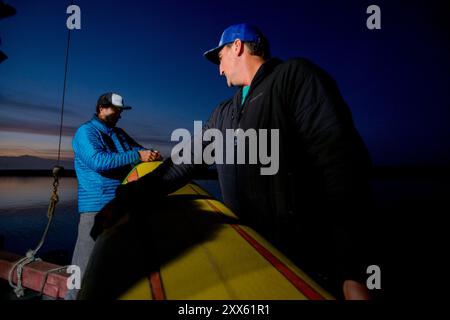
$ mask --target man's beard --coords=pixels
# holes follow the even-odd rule
[[[108,115],[104,117],[104,122],[110,127],[115,127],[119,119],[119,117],[112,115]]]

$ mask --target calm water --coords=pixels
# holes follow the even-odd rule
[[[47,220],[46,214],[48,202],[52,189],[52,179],[44,177],[0,177],[0,233],[5,239],[5,250],[23,254],[30,248],[35,247],[45,227]],[[448,208],[448,199],[450,195],[450,184],[448,179],[435,178],[407,179],[388,179],[378,180],[373,182],[376,200],[381,209],[380,213],[388,226],[390,217],[404,218],[406,222],[416,217],[421,218],[424,214],[431,215],[443,212],[442,205]],[[41,250],[42,254],[46,252],[64,251],[66,255],[71,256],[76,238],[78,219],[76,195],[77,189],[77,183],[76,178],[61,178],[59,191],[60,201],[57,205],[55,216],[45,245]],[[198,183],[215,196],[220,198],[220,191],[217,181],[198,181]]]
[[[44,177],[0,177],[0,235],[5,236],[5,250],[23,254],[30,248],[34,248],[38,243],[47,222],[47,208],[52,189],[53,178]],[[59,199],[51,227],[46,242],[40,252],[59,250],[72,252],[76,238],[76,229],[78,221],[77,206],[77,183],[76,178],[61,178],[58,191]]]
[[[0,233],[5,239],[5,250],[21,254],[25,254],[27,250],[36,246],[43,232],[47,222],[47,208],[52,189],[53,178],[41,177],[0,177]],[[77,209],[77,182],[76,178],[65,177],[60,179],[60,185],[58,190],[59,198],[52,224],[45,243],[40,252],[44,253],[50,251],[62,251],[69,255],[72,253],[76,240],[79,215]],[[217,181],[206,181],[196,181],[214,196],[220,199],[220,191]]]

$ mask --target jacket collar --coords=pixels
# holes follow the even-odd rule
[[[259,68],[251,82],[249,91],[247,95],[247,100],[251,94],[258,85],[275,69],[275,67],[282,63],[283,61],[277,58],[271,58],[264,62]],[[234,97],[234,101],[235,105],[241,105],[242,93],[242,86],[237,92]]]
[[[273,71],[275,67],[282,63],[282,60],[276,58],[272,58],[263,63],[256,73],[251,83],[250,88],[255,87],[261,82]]]
[[[95,113],[90,121],[97,129],[106,134],[111,134],[113,130],[113,128],[108,127],[102,120],[101,121]]]

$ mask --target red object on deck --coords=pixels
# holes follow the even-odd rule
[[[35,261],[23,267],[22,278],[22,287],[30,289],[40,292],[47,271],[61,266],[42,261]],[[64,298],[67,291],[67,280],[70,275],[64,272],[53,272],[48,274],[46,282],[44,287],[43,294],[55,298]],[[7,280],[10,271],[13,266],[22,256],[0,250],[0,278]],[[13,283],[17,285],[17,275],[15,270],[14,272],[13,279]]]

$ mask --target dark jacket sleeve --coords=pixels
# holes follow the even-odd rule
[[[150,194],[161,196],[168,194],[177,190],[194,178],[197,173],[208,168],[210,166],[203,162],[199,164],[192,163],[194,158],[194,147],[193,147],[195,136],[190,141],[186,142],[191,144],[191,163],[187,163],[177,164],[173,163],[172,158],[167,159],[155,170],[137,181],[124,185],[117,189],[117,196],[121,193],[127,197],[135,197],[144,194]],[[215,127],[215,123],[219,106],[213,113],[206,123],[205,122],[202,128],[202,133],[207,130]],[[211,142],[207,141],[202,141],[203,148]]]
[[[367,195],[368,189],[368,177],[370,166],[370,160],[367,150],[354,125],[349,108],[343,99],[335,82],[328,74],[317,66],[304,59],[296,59],[287,63],[284,80],[282,88],[290,106],[299,140],[302,146],[313,161],[313,165],[323,174],[325,189],[328,205],[348,208],[350,204],[357,203],[361,196]]]
[[[288,63],[281,88],[287,98],[298,139],[298,143],[304,148],[313,165],[323,180],[324,192],[320,204],[321,211],[314,212],[331,227],[330,246],[335,248],[336,259],[341,279],[363,279],[365,270],[364,265],[368,258],[364,257],[364,249],[359,248],[371,236],[366,232],[372,204],[372,197],[369,179],[371,164],[368,152],[353,123],[350,111],[342,97],[334,80],[324,71],[317,66],[306,60],[295,60]]]
[[[373,203],[369,177],[371,165],[369,156],[366,148],[353,123],[350,111],[342,97],[334,80],[324,71],[307,60],[296,60],[288,62],[280,88],[286,98],[296,135],[296,147],[304,149],[320,182],[320,196],[316,199],[312,221],[321,221],[322,230],[327,230],[327,248],[331,253],[330,264],[336,267],[336,271],[339,279],[351,279],[363,281],[368,261],[372,258],[364,245],[372,242],[373,233],[369,229]]]

